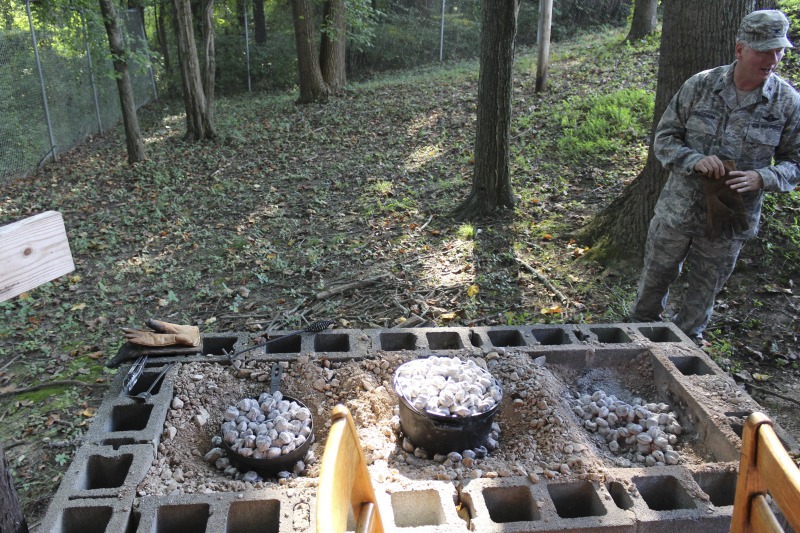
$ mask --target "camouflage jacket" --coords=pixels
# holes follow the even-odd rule
[[[791,191],[800,180],[800,95],[786,81],[774,74],[760,87],[738,103],[733,78],[735,63],[696,74],[686,81],[668,105],[657,127],[654,139],[654,153],[670,174],[655,208],[655,215],[667,225],[690,235],[703,235],[706,219],[706,205],[703,187],[700,181],[690,176],[696,163],[707,155],[716,155],[721,159],[735,160],[737,170],[757,170],[763,179],[764,190],[741,194],[748,212],[749,230],[735,237],[748,238],[757,234],[764,191]]]

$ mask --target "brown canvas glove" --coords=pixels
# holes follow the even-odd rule
[[[201,338],[198,326],[181,325],[173,324],[152,319],[148,319],[146,325],[154,330],[145,330],[122,328],[126,338],[130,343],[143,346],[160,347],[177,345],[190,346],[196,347],[200,345]]]
[[[730,171],[735,170],[735,161],[723,161],[727,173],[719,179],[708,178],[702,175],[697,175],[703,183],[707,206],[707,217],[705,233],[707,238],[714,239],[725,236],[729,238],[734,235],[749,230],[749,225],[746,210],[740,193],[733,190],[725,183]]]

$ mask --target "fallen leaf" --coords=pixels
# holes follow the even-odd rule
[[[86,308],[86,304],[84,303],[79,303],[77,304],[76,304],[71,307],[71,311],[75,311],[82,310]]]
[[[86,408],[80,413],[82,417],[90,418],[95,416],[95,410],[92,408]]]
[[[439,318],[446,321],[454,320],[457,316],[458,315],[454,312],[449,312],[445,313],[442,313]]]
[[[470,297],[474,297],[480,292],[480,288],[477,284],[473,284],[468,287],[467,291],[467,295]]]

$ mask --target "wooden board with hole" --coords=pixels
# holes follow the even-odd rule
[[[0,227],[0,301],[5,301],[45,283],[73,271],[75,268],[69,245],[65,226],[61,212],[49,211]]]

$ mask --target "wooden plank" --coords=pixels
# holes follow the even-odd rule
[[[770,508],[764,495],[758,494],[752,499],[750,516],[751,518],[748,531],[755,531],[761,533],[785,533],[783,529],[778,522],[775,516]]]
[[[0,227],[0,302],[9,299],[75,270],[62,215],[58,212],[49,211]]]
[[[767,489],[784,516],[796,531],[800,525],[800,471],[783,446],[771,426],[762,424],[759,429],[759,439],[757,451],[757,463],[761,478],[764,479]]]

